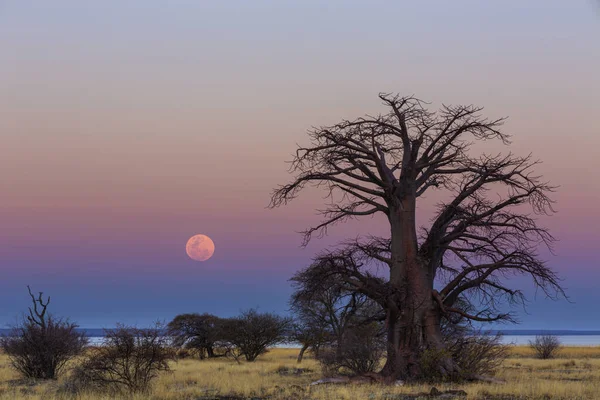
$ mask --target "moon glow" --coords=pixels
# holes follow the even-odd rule
[[[205,261],[209,259],[213,256],[215,250],[215,246],[213,241],[207,236],[202,234],[198,234],[193,236],[187,241],[186,248],[186,252],[189,257],[194,260],[199,261]]]

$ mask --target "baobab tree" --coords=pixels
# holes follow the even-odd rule
[[[504,299],[515,303],[523,300],[522,293],[512,287],[506,278],[516,274],[528,276],[536,286],[552,297],[564,295],[559,279],[537,253],[540,246],[551,248],[554,239],[548,230],[537,223],[536,215],[553,214],[551,194],[555,189],[532,171],[538,162],[529,155],[475,153],[474,143],[494,140],[509,146],[509,135],[501,131],[504,119],[489,119],[482,116],[482,108],[474,106],[443,106],[436,112],[428,111],[426,103],[414,97],[379,94],[387,112],[309,131],[310,145],[298,148],[291,164],[294,181],[275,189],[270,206],[280,206],[295,198],[303,188],[312,185],[326,190],[330,200],[322,212],[324,220],[304,232],[304,245],[315,235],[323,236],[331,225],[354,218],[383,214],[389,224],[389,237],[357,241],[319,255],[311,266],[314,280],[334,275],[354,290],[375,300],[386,311],[387,359],[381,373],[387,379],[417,379],[422,377],[419,359],[426,349],[440,354],[439,375],[449,377],[460,375],[459,366],[446,353],[440,326],[442,319],[462,318],[472,321],[489,322],[511,319],[511,314],[499,311],[498,302]],[[441,199],[429,224],[417,227],[416,212],[419,199],[435,190]],[[368,267],[373,260],[381,262],[390,270],[382,279]]]

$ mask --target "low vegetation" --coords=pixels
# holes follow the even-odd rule
[[[12,367],[22,378],[31,379],[56,379],[70,360],[82,353],[87,341],[84,335],[76,331],[77,325],[67,320],[55,317],[47,311],[50,303],[50,297],[44,300],[42,291],[35,297],[28,286],[29,294],[33,305],[28,309],[28,315],[24,316],[12,329],[9,335],[0,338],[0,346],[8,358]]]
[[[428,383],[402,386],[384,386],[375,384],[310,386],[310,383],[321,377],[320,367],[311,353],[307,354],[300,369],[296,361],[299,349],[274,349],[254,362],[237,362],[223,357],[203,360],[188,358],[169,363],[172,372],[160,374],[155,380],[152,394],[138,394],[131,397],[136,400],[202,400],[227,398],[231,400],[247,398],[279,400],[287,399],[344,400],[401,400],[403,396],[430,391],[433,386],[440,390],[464,390],[467,394],[466,400],[596,400],[600,391],[600,347],[563,347],[557,352],[555,360],[538,360],[528,346],[510,347],[508,356],[499,369],[496,377],[507,382],[503,384],[488,383],[432,384]],[[75,394],[65,389],[69,378],[67,373],[55,381],[42,380],[33,382],[20,379],[18,373],[10,367],[10,361],[6,355],[0,354],[0,400],[102,400],[126,398],[125,396],[112,396],[91,391]]]
[[[534,340],[530,341],[529,344],[539,359],[547,359],[554,358],[561,346],[559,339],[556,336],[544,334],[546,335],[537,335]]]
[[[372,324],[354,327],[345,331],[339,341],[335,342],[321,350],[317,358],[322,367],[324,376],[333,376],[341,373],[348,372],[352,374],[362,374],[376,372],[380,366],[385,354],[385,343],[384,338],[380,333],[380,328],[374,323],[370,323]]]
[[[317,284],[301,272],[293,280],[296,289],[292,298],[293,320],[251,309],[243,312],[237,317],[224,319],[208,314],[185,314],[178,316],[165,327],[161,325],[145,329],[123,326],[105,332],[105,341],[102,346],[86,347],[87,339],[75,330],[75,324],[51,316],[47,311],[49,301],[28,291],[33,302],[28,314],[10,335],[2,338],[0,358],[0,400],[93,400],[116,399],[195,400],[238,400],[251,398],[257,400],[310,400],[355,399],[384,400],[449,399],[506,400],[597,399],[600,392],[600,347],[562,347],[555,337],[540,336],[528,346],[517,347],[502,345],[499,336],[476,335],[462,319],[445,319],[441,329],[446,347],[442,355],[428,348],[417,362],[427,379],[385,385],[377,371],[385,360],[385,328],[380,310],[371,300],[330,282]],[[461,380],[438,374],[440,362],[449,357],[465,374]],[[272,348],[277,345],[301,338],[302,349]]]
[[[175,360],[175,350],[169,346],[169,340],[165,336],[161,324],[154,327],[144,329],[122,326],[105,331],[105,341],[103,345],[90,349],[80,364],[76,366],[68,382],[74,393],[94,391],[113,395],[134,394],[138,393],[147,394],[151,391],[151,385],[161,372],[170,372],[170,361]]]

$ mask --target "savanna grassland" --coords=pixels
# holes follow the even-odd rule
[[[296,362],[297,349],[274,349],[253,363],[243,362],[239,364],[232,360],[224,359],[201,360],[189,358],[179,360],[172,365],[172,372],[162,374],[155,382],[152,394],[133,396],[134,399],[177,400],[226,399],[338,399],[398,399],[402,399],[403,395],[430,392],[432,385],[387,386],[366,384],[309,386],[321,376],[319,365],[309,356],[299,366]],[[489,399],[500,400],[523,399],[552,399],[587,400],[600,399],[600,347],[563,347],[555,359],[547,360],[534,359],[531,350],[525,347],[514,347],[496,376],[507,383],[493,383],[440,384],[434,386],[440,390],[461,389],[468,393],[466,399]],[[69,399],[92,400],[107,400],[115,397],[90,393],[74,395],[65,384],[67,378],[46,382],[22,381],[10,367],[8,357],[0,354],[0,400],[65,400]],[[303,368],[299,374],[297,368]]]

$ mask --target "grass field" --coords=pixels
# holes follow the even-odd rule
[[[134,399],[179,400],[214,399],[227,396],[232,398],[309,399],[363,399],[367,400],[386,399],[401,399],[401,394],[411,394],[430,391],[432,385],[413,385],[398,387],[391,387],[375,385],[328,385],[309,387],[310,382],[320,379],[320,369],[314,360],[308,358],[299,366],[309,371],[298,374],[284,372],[298,367],[295,361],[297,353],[296,349],[274,349],[255,362],[238,364],[234,361],[222,359],[208,360],[184,359],[172,364],[172,373],[167,373],[158,378],[151,395],[138,396]],[[593,400],[600,399],[600,347],[564,347],[555,360],[540,360],[533,358],[530,350],[525,347],[514,347],[497,376],[507,382],[502,384],[479,383],[456,385],[435,385],[439,390],[462,389],[468,393],[467,399],[509,400],[514,399],[538,399]],[[27,382],[20,380],[10,367],[6,356],[0,354],[0,400],[50,400],[55,399],[108,400],[112,397],[92,394],[86,394],[75,397],[62,390],[63,380],[55,382]]]

